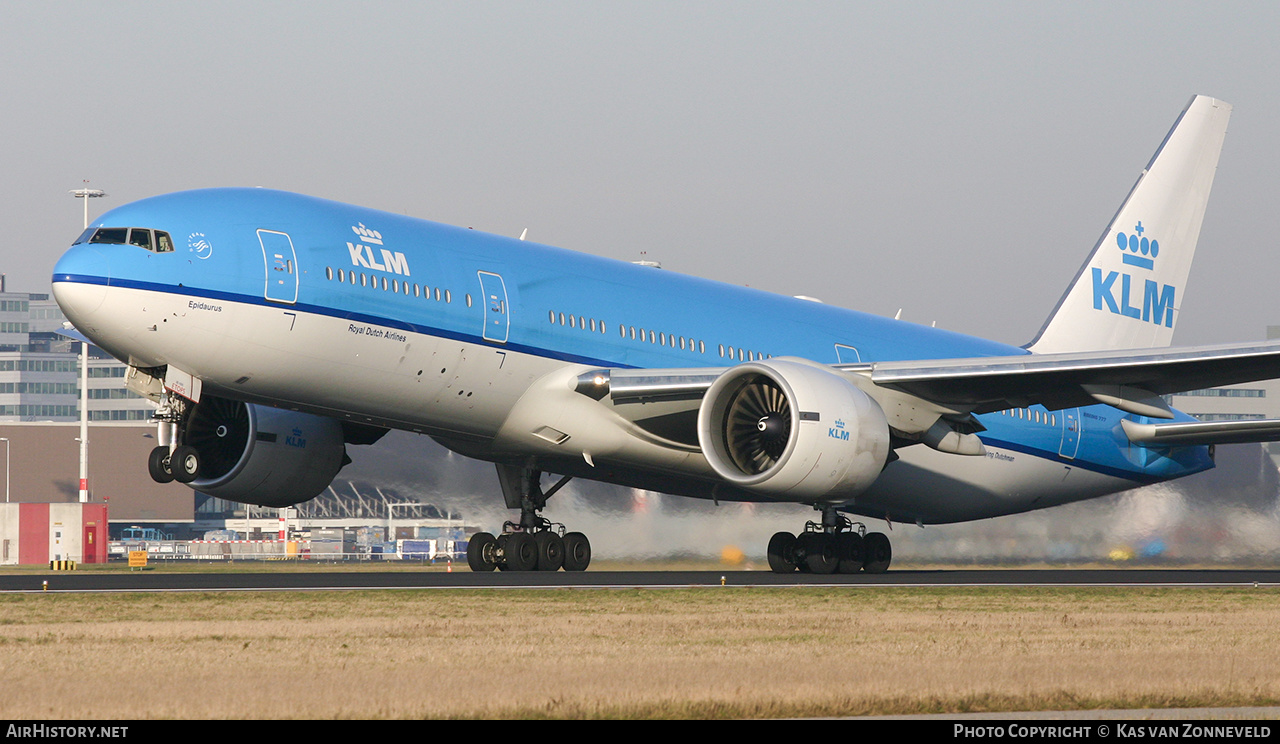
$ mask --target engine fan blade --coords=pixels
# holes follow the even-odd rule
[[[202,458],[201,478],[217,478],[229,472],[239,461],[248,442],[250,428],[249,413],[245,404],[216,397],[208,396],[196,407],[186,431],[185,444],[196,448]]]
[[[790,438],[791,422],[790,404],[785,394],[771,379],[761,376],[744,385],[736,394],[728,409],[726,420],[726,440],[727,448],[736,465],[745,473],[756,474],[766,471],[776,463],[782,455]]]

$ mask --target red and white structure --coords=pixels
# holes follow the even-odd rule
[[[102,503],[0,503],[0,565],[31,564],[46,564],[55,560],[69,560],[81,563],[106,563],[108,542],[107,505]]]

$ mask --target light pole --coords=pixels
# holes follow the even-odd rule
[[[10,478],[9,474],[10,458],[9,453],[10,451],[9,438],[0,438],[5,444],[6,454],[6,485],[5,492],[7,504],[10,500]]]
[[[89,343],[82,341],[81,346],[80,373],[81,371],[80,433],[79,503],[89,503],[88,470],[88,383]]]
[[[84,199],[84,217],[83,228],[87,229],[88,223],[88,202],[90,198],[99,198],[107,196],[104,191],[97,189],[91,189],[87,187],[88,181],[85,180],[86,187],[79,189],[69,190],[75,197]]]
[[[79,503],[89,503],[88,474],[88,379],[89,343],[81,341],[81,352],[80,439]],[[88,228],[88,203],[90,198],[99,198],[107,196],[103,190],[87,188],[88,181],[84,180],[86,187],[69,191],[76,197],[84,199],[84,215],[83,230]]]

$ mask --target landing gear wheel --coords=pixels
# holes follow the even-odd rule
[[[796,536],[787,532],[778,532],[773,535],[769,542],[767,552],[768,562],[772,572],[781,574],[794,573],[797,567],[795,559],[796,545]]]
[[[472,536],[469,541],[467,551],[467,560],[472,571],[479,572],[493,571],[497,566],[493,556],[497,546],[497,540],[491,533],[481,532]]]
[[[533,534],[537,553],[536,570],[541,571],[556,571],[560,569],[564,560],[564,541],[557,533],[547,530]]]
[[[505,550],[506,565],[508,570],[517,571],[534,571],[538,565],[538,554],[537,545],[531,533],[517,532],[509,535],[506,543]]]
[[[863,569],[864,555],[863,537],[856,532],[841,532],[834,535],[838,560],[837,572],[843,574],[853,574]]]
[[[170,467],[170,450],[168,446],[157,446],[151,452],[148,459],[148,467],[150,475],[156,483],[168,483],[174,481],[175,476]]]
[[[508,533],[504,533],[495,537],[495,561],[497,569],[501,571],[514,570],[510,564],[505,559],[509,539],[511,535]],[[504,556],[501,559],[497,558],[498,555]]]
[[[183,483],[190,483],[197,479],[200,467],[200,460],[198,452],[195,448],[186,445],[175,448],[169,460],[170,468],[176,481]]]
[[[892,554],[891,545],[887,536],[882,533],[867,533],[863,539],[864,555],[864,561],[863,570],[867,573],[884,573],[890,565]]]
[[[579,532],[569,532],[563,537],[564,549],[563,567],[565,571],[585,571],[589,564],[591,559],[591,546],[586,536]]]
[[[805,554],[805,564],[811,573],[818,574],[832,574],[836,569],[839,562],[834,541],[831,535],[813,532],[807,533],[799,538]]]

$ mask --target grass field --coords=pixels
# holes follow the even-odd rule
[[[342,592],[0,595],[0,665],[5,681],[0,710],[2,718],[388,718],[419,717],[553,718],[716,718],[1112,708],[1273,705],[1280,701],[1280,593],[1272,589],[1038,589],[710,588],[677,590],[419,590]]]

